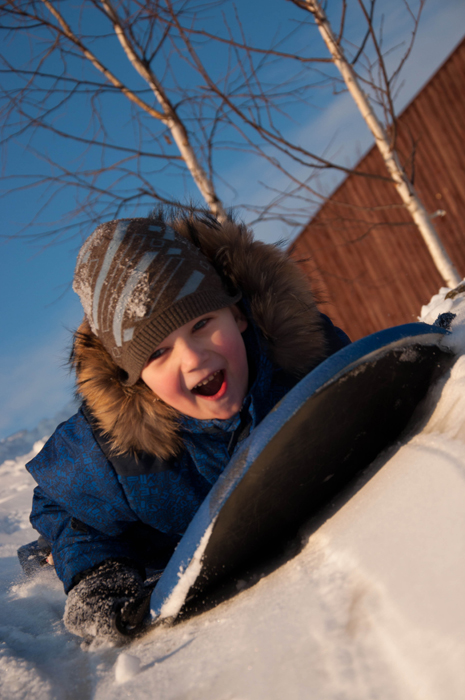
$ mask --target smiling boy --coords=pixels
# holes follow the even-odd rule
[[[248,382],[248,366],[245,346],[242,334],[247,326],[247,322],[235,304],[195,319],[169,334],[152,354],[141,373],[141,378],[150,389],[162,400],[183,414],[200,420],[217,419],[227,419],[239,412],[247,392]]]
[[[73,287],[81,299],[86,317],[75,335],[72,358],[82,405],[78,413],[59,427],[38,456],[26,466],[37,482],[31,517],[32,524],[50,544],[56,570],[68,594],[64,620],[69,630],[89,640],[98,636],[116,640],[139,629],[144,619],[157,571],[162,570],[198,508],[240,444],[299,379],[330,354],[350,341],[318,311],[307,282],[296,266],[279,248],[256,241],[245,227],[230,221],[220,224],[209,215],[181,214],[167,222],[161,213],[149,218],[111,221],[98,227],[82,246],[77,262]]]

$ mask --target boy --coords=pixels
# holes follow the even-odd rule
[[[89,640],[99,635],[116,641],[140,628],[147,612],[155,575],[146,579],[146,572],[162,571],[188,524],[238,446],[298,380],[330,354],[349,342],[347,337],[317,310],[307,283],[297,267],[277,248],[254,240],[247,229],[230,221],[220,224],[209,215],[179,215],[168,224],[161,212],[151,218],[119,220],[100,225],[80,249],[73,285],[81,300],[86,317],[75,335],[72,355],[82,407],[77,414],[59,427],[38,456],[26,466],[37,482],[30,522],[51,545],[54,565],[68,595],[64,619],[68,630]]]

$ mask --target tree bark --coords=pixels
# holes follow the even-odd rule
[[[163,122],[169,129],[183,159],[202,196],[213,214],[221,221],[226,220],[227,216],[222,203],[217,195],[213,184],[200,163],[190,142],[188,133],[161,85],[152,72],[138,57],[126,35],[121,22],[109,0],[101,0],[101,4],[113,25],[116,35],[133,67],[149,85],[162,109],[161,113],[151,107],[120,82],[74,34],[62,16],[56,9],[49,0],[42,0],[43,3],[59,23],[64,34],[102,74],[130,100],[155,118]]]
[[[335,65],[340,72],[349,91],[374,137],[378,148],[404,205],[411,215],[423,238],[435,265],[447,285],[452,288],[457,286],[462,279],[450,258],[426,210],[401,165],[396,151],[391,148],[389,137],[376,115],[367,96],[361,88],[355,72],[345,56],[342,48],[334,35],[330,24],[318,0],[305,0],[298,5],[304,7],[312,14]]]

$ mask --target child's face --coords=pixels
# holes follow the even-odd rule
[[[236,307],[232,306],[199,316],[171,333],[156,349],[141,373],[141,377],[146,384],[159,398],[185,415],[199,419],[225,419],[231,417],[240,410],[247,391],[248,383],[248,365],[244,342],[241,333],[247,328],[247,323]]]

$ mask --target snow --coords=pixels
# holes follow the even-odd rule
[[[301,552],[268,575],[238,582],[236,595],[212,609],[172,626],[165,623],[123,648],[96,644],[87,646],[65,630],[62,620],[66,597],[51,569],[28,581],[22,576],[16,555],[17,547],[36,538],[28,522],[33,483],[23,466],[43,444],[38,440],[29,454],[7,459],[0,467],[0,697],[5,700],[117,700],[130,697],[140,700],[283,700],[372,700],[462,700],[465,696],[465,556],[465,291],[445,300],[448,289],[442,289],[421,312],[421,320],[432,323],[440,313],[455,313],[449,344],[459,355],[449,373],[434,386],[410,430],[371,466],[368,474],[362,476],[321,515],[301,529]]]
[[[65,421],[77,411],[79,404],[74,400],[69,403],[51,419],[47,419],[41,420],[37,427],[32,430],[22,430],[0,440],[0,466],[5,460],[14,459],[19,455],[24,455],[32,450],[35,443],[43,438],[52,434],[58,424]]]
[[[213,529],[214,521],[213,521],[206,530],[197,548],[193,557],[185,570],[181,566],[178,575],[182,582],[164,602],[159,612],[158,618],[161,620],[175,617],[179,612],[184,604],[188,592],[200,573],[202,562],[202,557],[211,535]]]
[[[119,684],[124,683],[132,678],[140,672],[140,659],[137,657],[124,652],[122,652],[118,657],[115,666],[115,681]]]

